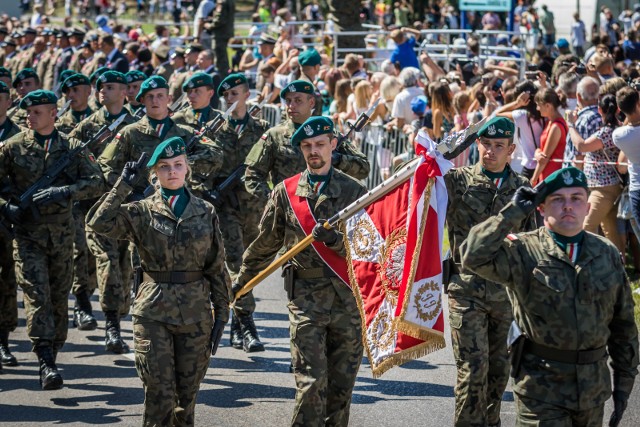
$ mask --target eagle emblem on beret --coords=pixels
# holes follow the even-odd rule
[[[292,92],[296,92],[296,87],[293,85],[292,84],[289,88],[289,91]]]
[[[188,83],[188,87],[191,88],[195,87],[194,86],[194,82],[192,81]]]
[[[570,171],[566,171],[562,173],[562,178],[565,185],[572,185],[574,181]]]
[[[229,83],[228,82],[224,82],[226,83],[222,83],[224,84],[222,85],[225,90],[229,89],[230,87]]]
[[[157,87],[157,83],[153,80],[152,79],[149,83],[149,86],[153,88],[156,88]]]
[[[108,80],[107,79],[105,75],[101,75],[100,77],[100,81],[104,83]]]
[[[495,125],[490,125],[487,130],[487,134],[491,136],[497,135],[496,134],[496,129]]]
[[[172,146],[168,146],[165,150],[165,155],[169,157],[171,157],[175,155],[174,150],[170,147]]]
[[[306,125],[304,128],[304,130],[307,136],[312,136],[313,134],[313,130],[311,126],[310,125]]]
[[[28,106],[31,106],[32,104],[32,100],[30,98],[26,98],[25,100],[25,104]]]

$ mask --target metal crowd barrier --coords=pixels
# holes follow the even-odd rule
[[[269,123],[270,127],[276,126],[281,123],[282,119],[282,112],[279,105],[265,104],[262,108],[262,118]]]
[[[365,181],[365,185],[370,189],[381,183],[384,179],[388,178],[393,171],[394,167],[413,157],[413,149],[409,145],[408,136],[400,129],[394,128],[388,131],[383,125],[368,125],[363,129],[362,136],[362,141],[359,148],[367,156],[371,169],[369,175]]]

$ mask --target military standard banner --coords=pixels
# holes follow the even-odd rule
[[[435,153],[435,144],[423,134],[419,134],[417,152],[422,159],[412,178],[346,220],[346,240],[349,277],[363,320],[363,342],[375,377],[379,376],[392,367],[417,358],[444,347],[444,323],[442,311],[442,281],[441,258],[447,195],[442,176],[451,167],[451,163]]]

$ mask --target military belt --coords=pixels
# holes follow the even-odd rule
[[[335,277],[335,273],[327,267],[318,267],[320,268],[302,269],[297,269],[299,268],[294,269],[294,279],[313,279],[324,278]]]
[[[163,283],[184,284],[200,280],[204,277],[202,271],[179,271],[151,272],[143,272],[143,282],[156,282]]]
[[[541,358],[557,362],[580,365],[591,364],[603,359],[607,354],[605,346],[590,350],[561,350],[549,347],[539,344],[527,339],[524,346],[524,352],[534,355]]]

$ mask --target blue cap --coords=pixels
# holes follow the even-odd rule
[[[413,98],[411,102],[411,108],[412,112],[419,116],[421,116],[425,114],[428,104],[428,102],[426,96],[419,96],[414,98]]]
[[[570,48],[569,47],[569,43],[566,38],[561,38],[557,40],[556,44],[557,48],[562,49]]]

